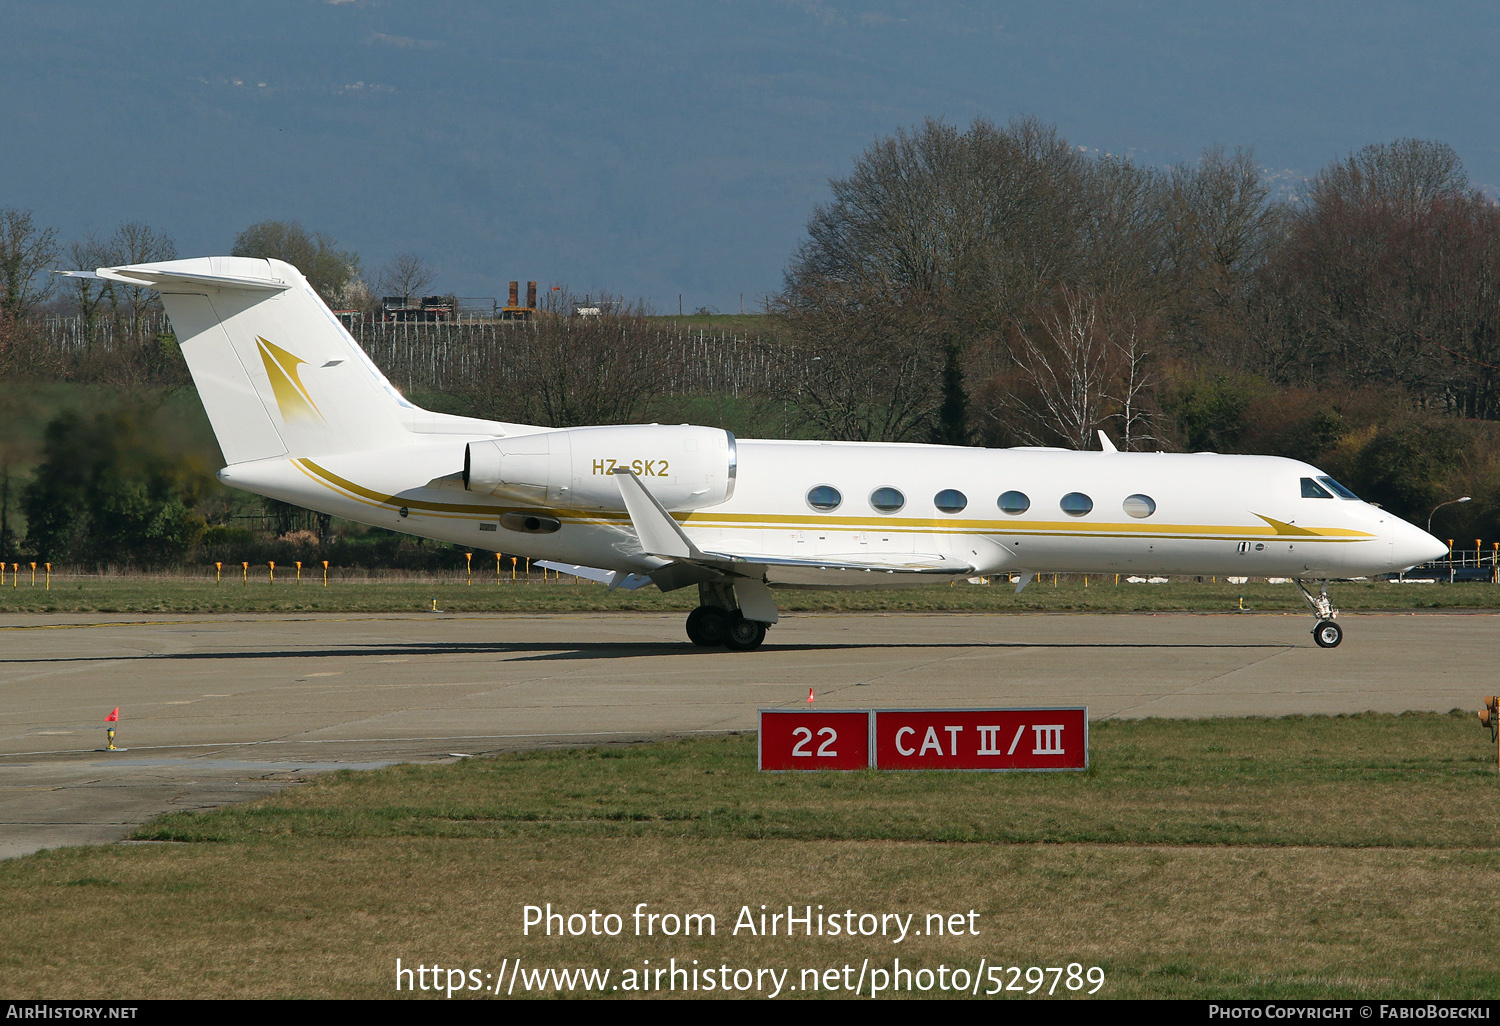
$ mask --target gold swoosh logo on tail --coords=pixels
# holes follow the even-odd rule
[[[284,422],[313,419],[327,423],[300,379],[297,367],[307,362],[263,338],[257,336],[258,348],[278,406]]]

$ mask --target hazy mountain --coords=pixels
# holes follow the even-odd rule
[[[774,288],[812,207],[874,138],[933,114],[959,122],[1031,114],[1057,124],[1074,143],[1160,164],[1193,159],[1205,145],[1249,146],[1290,183],[1351,148],[1404,136],[1441,139],[1458,148],[1477,184],[1500,183],[1492,84],[1499,7],[1457,3],[1434,9],[1386,1],[1353,4],[1266,3],[1213,9],[1185,2],[964,3],[670,2],[638,4],[265,0],[252,4],[9,0],[0,10],[6,53],[0,72],[0,206],[24,206],[71,238],[136,218],[172,232],[183,256],[227,251],[238,229],[261,218],[296,218],[360,253],[371,270],[397,251],[416,251],[440,270],[440,286],[467,295],[499,295],[510,277],[646,296],[661,310],[709,305],[728,312]]]

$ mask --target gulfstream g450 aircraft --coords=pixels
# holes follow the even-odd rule
[[[1439,540],[1358,498],[1315,467],[1275,457],[1117,452],[1101,433],[1104,451],[969,448],[906,444],[739,440],[723,429],[686,425],[628,425],[552,429],[435,414],[408,403],[363,352],[295,268],[277,260],[213,257],[98,269],[98,277],[158,289],[226,460],[218,478],[228,485],[364,523],[474,548],[529,556],[553,568],[623,587],[698,588],[701,605],[687,617],[687,636],[697,645],[753,650],[778,618],[772,589],[900,586],[1006,572],[1024,584],[1040,572],[1278,576],[1296,579],[1317,620],[1313,633],[1318,646],[1335,647],[1343,635],[1326,593],[1327,581],[1409,568],[1447,551]]]

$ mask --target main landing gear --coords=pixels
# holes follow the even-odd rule
[[[746,618],[739,609],[730,607],[724,600],[734,601],[733,588],[700,584],[700,599],[704,603],[690,613],[686,622],[687,635],[693,644],[708,648],[723,647],[733,651],[750,651],[760,646],[766,638],[768,623]]]
[[[1335,622],[1339,612],[1333,608],[1327,594],[1327,579],[1321,581],[1320,595],[1314,597],[1300,579],[1293,579],[1318,621],[1312,631],[1315,643],[1321,648],[1335,648],[1341,643],[1343,632],[1341,627]]]

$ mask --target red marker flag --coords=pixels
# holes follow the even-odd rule
[[[814,702],[814,692],[811,686],[808,693],[807,702],[810,704]]]
[[[119,719],[119,707],[115,707],[113,711],[106,717],[104,722],[117,722]]]

